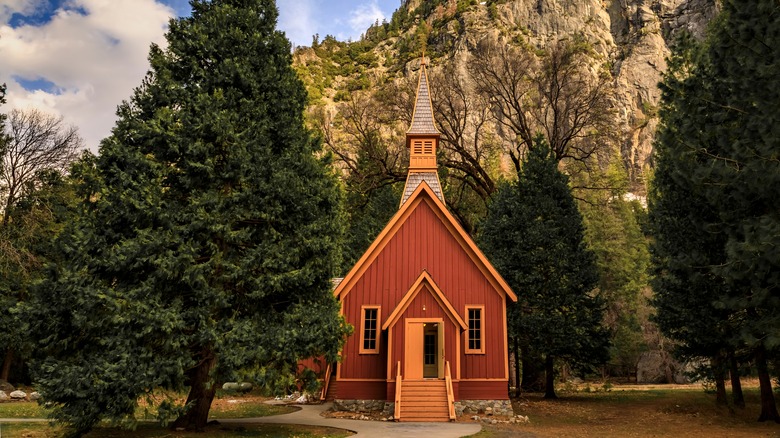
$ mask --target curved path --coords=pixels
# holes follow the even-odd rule
[[[456,438],[476,434],[482,429],[478,423],[439,423],[376,421],[324,418],[320,414],[331,407],[332,402],[318,405],[300,405],[301,410],[292,413],[265,417],[234,419],[218,419],[222,423],[259,423],[294,424],[330,427],[344,429],[355,432],[355,436],[372,437],[415,438],[419,437],[432,438]]]

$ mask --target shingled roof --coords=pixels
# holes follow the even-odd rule
[[[405,203],[423,180],[427,183],[437,197],[444,203],[444,198],[437,172],[415,172],[408,175],[401,201],[401,206]]]
[[[429,91],[425,60],[421,61],[421,72],[419,80],[412,121],[411,125],[406,135],[440,135],[440,133],[436,128],[434,122],[433,112],[431,99]]]

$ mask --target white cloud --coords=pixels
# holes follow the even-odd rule
[[[386,17],[377,4],[377,0],[373,0],[368,3],[358,5],[354,10],[350,12],[349,24],[353,32],[352,39],[357,39],[362,34],[372,25],[378,20],[381,22]]]
[[[32,13],[37,8],[42,6],[40,0],[3,0],[3,2],[0,6],[0,22],[6,23],[13,14],[19,12],[19,13],[28,14]]]
[[[5,82],[8,86],[8,105],[0,109],[5,113],[12,108],[35,107],[64,116],[66,122],[78,126],[89,148],[96,152],[100,140],[108,135],[114,123],[116,106],[130,97],[133,88],[138,86],[149,67],[147,57],[150,43],[164,44],[164,33],[173,10],[152,0],[69,0],[69,10],[59,9],[48,23],[40,26],[23,26],[15,28],[5,25],[0,26],[0,50],[4,63],[0,70],[0,83]],[[57,90],[25,90],[14,77],[30,80],[44,79],[54,84]],[[19,5],[29,5],[30,1],[10,0]],[[74,12],[74,8],[86,11],[86,15]]]
[[[288,39],[302,45],[310,45],[317,26],[314,19],[315,5],[313,0],[278,0],[279,17],[278,20],[278,28],[284,29]]]

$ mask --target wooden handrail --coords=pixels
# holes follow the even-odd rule
[[[320,401],[322,401],[326,400],[327,392],[329,388],[329,384],[331,375],[331,366],[333,366],[329,363],[326,369],[324,380],[323,389],[321,394]]]
[[[401,364],[399,360],[397,363],[396,386],[395,396],[394,415],[394,420],[399,422],[401,410],[401,397],[402,385],[401,368]]]
[[[451,375],[450,364],[447,360],[445,363],[445,378],[447,393],[447,398],[449,414],[449,420],[456,420],[454,401],[454,394]]]

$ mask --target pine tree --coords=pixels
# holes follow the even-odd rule
[[[705,142],[693,144],[702,165],[691,175],[694,186],[700,188],[705,199],[717,212],[719,225],[727,238],[725,246],[726,261],[715,269],[738,292],[723,303],[733,312],[745,312],[744,322],[740,328],[740,340],[752,349],[761,387],[762,408],[759,421],[780,421],[771,385],[767,362],[780,353],[780,276],[780,217],[776,205],[780,192],[780,92],[777,88],[780,78],[780,3],[770,0],[752,2],[724,1],[723,12],[713,28],[707,43],[703,75],[713,99],[699,105],[705,130],[711,131]]]
[[[558,163],[545,142],[537,138],[534,148],[530,149],[524,161],[517,182],[502,185],[491,204],[480,234],[480,243],[485,252],[519,297],[518,303],[509,310],[509,329],[512,337],[519,340],[526,361],[526,353],[535,352],[545,357],[546,385],[545,398],[555,398],[554,383],[554,367],[556,359],[563,359],[578,367],[587,368],[603,363],[607,360],[608,334],[601,324],[604,310],[602,300],[592,293],[598,282],[598,272],[593,253],[585,247],[583,222],[568,185],[568,178],[558,170]]]
[[[158,408],[160,418],[179,415],[173,426],[203,430],[217,385],[227,380],[256,377],[275,382],[294,371],[297,359],[322,354],[333,360],[347,332],[331,292],[330,279],[339,265],[340,225],[340,191],[326,158],[320,159],[320,143],[302,124],[306,92],[291,66],[290,42],[276,28],[277,10],[272,0],[193,0],[191,17],[171,20],[166,50],[153,45],[150,52],[151,71],[130,100],[118,108],[119,119],[111,136],[102,142],[97,162],[80,170],[82,203],[79,218],[64,233],[58,244],[69,263],[51,269],[50,280],[39,289],[33,309],[44,357],[36,366],[36,381],[45,399],[55,405],[55,417],[70,424],[76,435],[85,432],[102,418],[121,420],[132,415],[140,396],[153,394],[157,389],[190,390],[184,407],[165,401]]]
[[[656,255],[662,273],[689,278],[692,284],[679,286],[696,288],[703,299],[678,303],[678,314],[700,310],[698,304],[710,304],[734,325],[724,328],[728,349],[744,347],[752,352],[761,385],[762,411],[758,420],[780,421],[775,403],[767,363],[780,352],[780,327],[776,316],[780,310],[780,257],[777,252],[780,242],[780,219],[775,203],[780,193],[780,167],[777,159],[780,148],[780,92],[775,85],[780,81],[780,6],[775,0],[752,2],[726,1],[699,54],[677,69],[678,77],[667,75],[662,130],[658,140],[659,179],[656,183],[656,234],[661,236]],[[707,331],[705,327],[691,328],[692,334],[682,333],[688,343],[701,342],[696,336]],[[660,283],[661,293],[667,288],[673,294],[672,287]],[[659,320],[669,317],[659,312]],[[661,296],[661,304],[670,297]],[[678,248],[664,248],[671,244]]]

